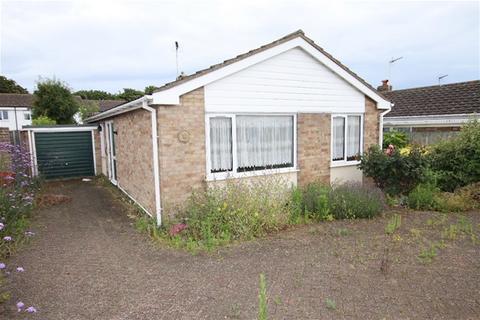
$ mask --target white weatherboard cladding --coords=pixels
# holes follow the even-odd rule
[[[300,48],[296,47],[210,84],[205,86],[205,106],[206,112],[214,113],[290,113],[294,112],[317,113],[363,113],[365,108],[365,99],[363,94],[325,66]]]

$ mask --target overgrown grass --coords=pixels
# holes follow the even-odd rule
[[[319,183],[313,183],[303,187],[291,187],[286,181],[276,178],[267,178],[252,182],[230,181],[223,184],[211,187],[204,191],[193,193],[187,202],[182,214],[178,215],[175,221],[168,222],[160,233],[152,223],[141,220],[137,221],[137,229],[146,231],[154,237],[166,240],[175,247],[180,247],[195,251],[199,249],[212,249],[222,245],[241,240],[248,240],[260,237],[272,232],[287,228],[292,225],[339,219],[372,218],[384,210],[384,198],[382,193],[377,189],[354,184],[341,185],[333,187]],[[171,231],[181,224],[184,229],[179,233]]]
[[[478,183],[457,189],[454,193],[442,192],[433,184],[430,183],[426,184],[420,184],[408,194],[407,203],[411,209],[420,210],[431,210],[443,212],[458,212],[470,210],[480,207],[480,184]]]

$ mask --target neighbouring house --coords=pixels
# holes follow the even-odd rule
[[[261,47],[188,76],[180,76],[177,80],[161,86],[152,94],[107,110],[89,118],[86,122],[98,124],[100,137],[96,139],[100,146],[101,170],[107,177],[160,223],[162,214],[171,215],[175,213],[175,208],[183,203],[193,191],[223,182],[228,179],[257,179],[272,175],[281,177],[292,183],[301,185],[318,180],[328,183],[347,180],[362,181],[362,173],[357,167],[360,154],[370,146],[379,144],[382,140],[382,116],[390,111],[391,103],[361,78],[317,45],[300,30]]]
[[[391,111],[385,116],[384,123],[384,131],[396,130],[405,132],[412,142],[424,145],[432,144],[442,140],[450,138],[458,133],[462,125],[471,120],[480,117],[480,80],[449,84],[390,91],[392,87],[388,85],[388,81],[384,80],[383,85],[377,89],[388,99],[394,104]]]
[[[22,94],[0,93],[0,128],[8,128],[9,131],[21,130],[23,126],[30,125],[32,124],[31,115],[31,110],[33,103],[33,95],[29,94]]]

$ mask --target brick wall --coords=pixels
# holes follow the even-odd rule
[[[300,113],[297,118],[298,164],[300,171],[298,175],[298,185],[304,185],[310,182],[317,181],[328,183],[330,182],[330,159],[331,125],[331,118],[330,114],[308,114]]]
[[[157,107],[158,113],[159,147],[160,175],[162,206],[166,215],[174,215],[177,206],[183,204],[193,190],[205,187],[206,165],[205,136],[205,121],[204,92],[203,87],[182,95],[180,99],[180,105],[172,106],[161,106]]]
[[[94,156],[95,158],[96,170],[96,174],[98,175],[102,173],[102,164],[101,149],[100,134],[102,134],[103,133],[98,131],[100,130],[94,130],[94,136],[95,152]]]
[[[0,128],[0,143],[10,143],[10,137],[9,128]]]
[[[380,113],[385,110],[379,110],[376,106],[376,102],[365,96],[365,105],[364,128],[364,151],[368,150],[370,146],[379,144],[379,121]]]
[[[155,215],[155,193],[153,171],[151,125],[151,113],[145,110],[141,109],[120,115],[114,118],[114,129],[117,133],[115,136],[117,164],[117,178],[119,186],[122,188],[148,210],[151,214]],[[98,149],[101,143],[98,139]]]

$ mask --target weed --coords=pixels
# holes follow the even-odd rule
[[[416,238],[420,238],[422,233],[423,232],[419,229],[412,228],[409,230],[410,234],[411,234]]]
[[[401,216],[397,214],[395,214],[389,221],[386,227],[385,228],[385,233],[388,235],[390,235],[394,233],[401,225]]]
[[[266,320],[268,317],[267,303],[266,282],[265,276],[262,272],[260,275],[259,290],[259,296],[258,294],[259,301],[258,320]]]
[[[327,298],[325,301],[326,307],[330,310],[336,310],[336,304],[334,300]]]
[[[351,234],[350,230],[349,230],[346,228],[340,228],[336,230],[336,234],[339,236],[347,236]]]
[[[437,255],[437,246],[434,244],[433,244],[428,248],[426,248],[422,250],[418,257],[421,262],[424,263],[429,263],[433,261],[433,260]]]
[[[277,296],[274,298],[274,303],[278,306],[282,305],[282,301],[281,297]]]

